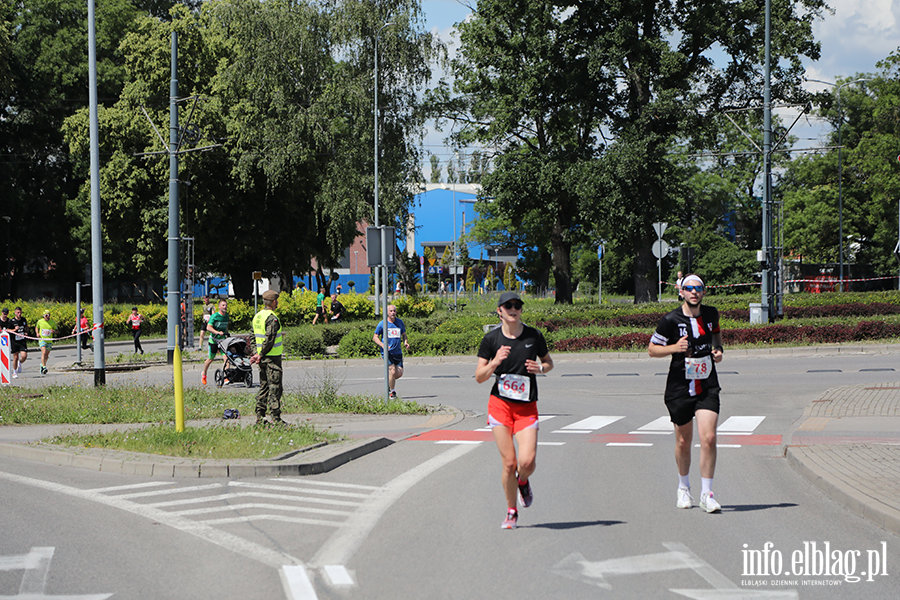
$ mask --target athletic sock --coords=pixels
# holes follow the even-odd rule
[[[713,478],[701,478],[701,494],[706,494],[712,492],[711,487],[712,489]]]
[[[528,481],[529,480],[524,480],[524,481],[520,478],[517,477],[517,481],[519,486],[525,485]]]
[[[686,488],[690,488],[689,478],[689,474],[687,475],[680,475],[679,473],[679,486],[682,487]]]

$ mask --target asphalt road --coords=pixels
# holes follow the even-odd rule
[[[730,433],[721,432],[715,491],[724,508],[721,514],[675,509],[674,437],[660,426],[666,360],[555,356],[558,368],[539,381],[542,421],[532,508],[522,509],[517,531],[500,531],[504,510],[498,452],[483,429],[488,386],[474,383],[474,358],[441,363],[410,358],[397,388],[402,397],[426,403],[453,405],[469,416],[449,430],[401,442],[325,474],[298,479],[156,480],[49,467],[9,458],[0,469],[0,596],[14,596],[25,588],[59,596],[111,594],[113,598],[356,598],[836,598],[896,599],[900,594],[900,539],[845,511],[792,470],[783,457],[780,442],[798,423],[806,406],[830,387],[897,380],[897,354],[735,356],[728,352],[720,368],[723,428],[733,416]],[[327,368],[347,391],[379,393],[383,386],[377,360]],[[321,363],[289,362],[286,385],[304,385],[324,375]],[[159,367],[135,373],[110,375],[109,381],[167,381],[172,372]],[[87,376],[56,372],[40,382],[29,375],[22,384],[75,381]],[[186,385],[198,385],[197,364],[186,368]],[[695,499],[700,500],[697,464],[691,473]],[[49,563],[43,585],[38,574]]]

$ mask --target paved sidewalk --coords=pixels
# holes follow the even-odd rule
[[[834,499],[855,513],[896,534],[900,534],[900,382],[869,385],[857,385],[832,388],[806,408],[803,421],[789,436],[785,436],[786,450],[785,455],[792,467]]]
[[[325,472],[406,438],[438,428],[451,426],[465,418],[461,412],[448,406],[428,415],[381,415],[309,414],[281,415],[289,423],[310,422],[320,428],[343,434],[347,441],[321,444],[267,460],[210,460],[183,458],[91,448],[75,448],[39,443],[43,439],[70,432],[97,432],[143,428],[145,424],[0,426],[0,456],[8,456],[56,465],[141,476],[194,478],[225,477],[231,478],[303,475]],[[245,427],[256,423],[256,415],[242,416],[238,423]],[[195,427],[222,420],[211,419],[200,421],[190,421],[185,425]]]

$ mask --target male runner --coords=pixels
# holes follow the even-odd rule
[[[389,368],[388,372],[389,396],[392,400],[398,397],[395,388],[395,381],[403,376],[403,359],[401,341],[408,351],[409,347],[405,325],[401,319],[397,317],[397,310],[395,305],[388,305],[387,310],[387,334],[386,338]],[[380,337],[383,332],[384,321],[379,321],[372,339],[381,349],[382,355],[385,350],[385,343]]]
[[[534,471],[538,432],[538,412],[536,404],[538,397],[536,374],[549,372],[554,366],[544,338],[540,331],[521,323],[523,302],[516,292],[504,292],[499,299],[497,311],[502,325],[483,336],[478,352],[478,362],[475,374],[476,381],[481,384],[494,376],[488,406],[488,425],[492,430],[503,464],[501,480],[507,503],[507,517],[501,525],[501,529],[515,529],[517,524],[517,494],[523,507],[531,506],[533,499],[529,478]]]
[[[690,274],[683,279],[681,289],[684,300],[683,305],[662,317],[647,349],[651,357],[671,357],[665,393],[665,402],[675,429],[676,437],[675,457],[679,475],[676,506],[680,508],[691,508],[693,501],[690,491],[689,477],[693,434],[693,421],[696,417],[701,446],[700,457],[701,485],[700,507],[710,513],[719,512],[721,508],[712,491],[717,454],[716,441],[720,389],[715,366],[724,357],[717,309],[701,305],[705,285],[697,275]]]
[[[22,367],[27,358],[27,341],[26,336],[28,332],[28,326],[27,321],[23,315],[21,307],[15,307],[14,312],[15,317],[11,320],[14,333],[11,340],[10,347],[12,358],[13,378],[17,378],[18,374],[22,372]]]

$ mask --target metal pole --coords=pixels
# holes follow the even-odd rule
[[[90,140],[91,235],[93,319],[94,325],[102,325],[93,330],[94,342],[94,386],[105,386],[105,354],[103,320],[103,283],[102,238],[99,183],[99,138],[96,58],[96,40],[94,0],[88,1],[89,40],[89,84]]]
[[[602,242],[599,247],[598,254],[599,274],[598,289],[598,305],[602,305],[602,260],[603,248]]]
[[[177,105],[178,91],[177,68],[177,32],[173,31],[171,37],[170,118],[169,162],[170,174],[169,184],[168,239],[167,317],[167,364],[173,364],[175,348],[178,344],[178,325],[180,321],[179,242],[179,197],[178,174],[179,168],[177,151],[179,135]]]
[[[385,393],[384,397],[386,402],[388,401],[390,396],[388,347],[389,339],[388,335],[387,294],[387,269],[386,262],[388,243],[385,229],[382,225],[381,230],[381,264],[380,269],[383,270],[384,280],[385,284],[382,291],[383,295],[383,309],[382,313],[383,343],[384,349],[383,353],[384,371],[384,385]],[[376,267],[376,272],[380,268]]]
[[[839,86],[837,92],[839,119],[838,129],[839,137],[838,147],[839,155],[839,265],[839,286],[838,291],[843,293],[844,267],[843,238],[842,199],[842,126],[843,116],[841,106],[841,100],[840,91],[843,86]]]
[[[770,320],[774,316],[770,304],[772,299],[771,292],[771,281],[773,261],[771,221],[771,70],[771,0],[766,0],[765,7],[765,52],[764,115],[764,141],[763,145],[764,165],[764,193],[762,211],[762,243],[765,261],[762,270],[761,293],[761,307],[766,313],[764,320]]]
[[[375,227],[379,227],[379,148],[378,107],[378,42],[380,34],[385,28],[394,24],[390,22],[383,25],[376,34],[375,38],[374,53],[374,201]],[[380,279],[379,269],[376,266],[375,273],[375,315],[379,314],[379,301]]]
[[[82,362],[82,334],[80,330],[80,320],[81,298],[81,281],[76,282],[76,299],[75,318],[76,330],[78,333],[76,337],[77,358],[76,362],[80,365]]]
[[[457,273],[458,258],[457,249],[458,244],[457,240],[458,233],[456,219],[456,215],[457,207],[455,193],[455,184],[454,183],[453,194],[453,225],[454,229],[453,242],[453,277],[454,299],[454,309],[457,309],[458,296]]]

